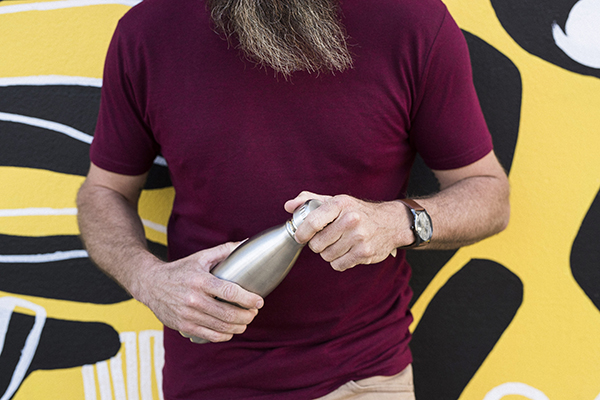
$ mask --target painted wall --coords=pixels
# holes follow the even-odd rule
[[[413,290],[415,378],[418,400],[600,400],[600,152],[600,0],[445,0],[470,46],[476,87],[501,161],[508,171],[512,187],[512,220],[506,232],[476,245],[448,252],[413,252],[409,256],[414,265]],[[160,399],[161,327],[152,314],[92,266],[77,237],[75,194],[87,170],[89,144],[92,138],[98,104],[104,54],[117,20],[136,0],[79,0],[41,1],[0,0],[0,399]],[[165,253],[165,228],[173,195],[164,164],[159,157],[141,201],[141,214],[154,252]],[[411,192],[426,193],[436,189],[430,172],[418,163]]]

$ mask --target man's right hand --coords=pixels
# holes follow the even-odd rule
[[[156,263],[138,278],[138,292],[133,295],[147,305],[163,324],[180,332],[185,337],[192,336],[214,342],[228,341],[236,334],[243,333],[250,322],[254,319],[264,302],[260,296],[245,290],[237,284],[219,279],[210,273],[211,268],[230,254],[238,243],[226,243],[219,246],[198,252],[187,257],[170,263]],[[239,304],[239,307],[229,303]]]
[[[98,267],[117,281],[137,299],[146,304],[165,325],[186,335],[202,338],[214,342],[231,340],[232,335],[244,332],[263,304],[263,299],[233,283],[221,280],[210,274],[211,268],[228,256],[237,243],[228,243],[198,252],[183,259],[167,263],[160,260],[148,251],[143,225],[137,212],[138,202],[148,173],[132,176],[114,173],[91,164],[87,179],[81,187],[77,198],[79,227],[87,252]],[[245,309],[220,301],[215,298],[239,305]]]

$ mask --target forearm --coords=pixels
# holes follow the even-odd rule
[[[476,176],[463,179],[445,188],[433,196],[416,200],[427,210],[431,217],[433,224],[433,236],[431,242],[423,249],[450,249],[472,244],[502,231],[508,223],[510,211],[508,182],[501,176]]]
[[[116,281],[135,297],[139,290],[139,284],[138,277],[141,271],[161,262],[148,251],[142,223],[137,213],[136,206],[119,193],[101,186],[83,184],[78,196],[78,221],[82,239],[91,259],[95,262],[97,266]]]
[[[164,325],[191,336],[217,341],[229,340],[232,336],[243,332],[262,306],[263,300],[257,295],[249,292],[234,283],[218,279],[209,272],[211,268],[230,254],[236,244],[231,242],[197,252],[179,260],[167,262],[158,259],[147,248],[143,225],[137,211],[137,205],[147,174],[132,176],[116,174],[100,168],[92,164],[86,180],[78,194],[78,220],[82,238],[90,256],[99,268],[111,276],[139,301],[145,304]],[[240,308],[231,304],[240,304]]]

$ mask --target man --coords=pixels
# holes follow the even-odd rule
[[[419,245],[428,250],[468,245],[503,230],[509,215],[507,178],[495,157],[473,86],[467,48],[460,31],[439,0],[336,1],[332,0],[216,0],[205,3],[199,0],[146,0],[121,19],[108,52],[98,125],[91,151],[92,166],[78,197],[80,228],[91,258],[136,298],[148,306],[165,325],[165,399],[335,399],[343,398],[414,399],[410,366],[409,268],[402,247]],[[309,244],[284,282],[265,299],[212,276],[208,271],[231,252],[237,242],[287,219],[291,211],[311,197],[324,201],[296,231],[296,240]],[[148,252],[136,205],[150,166],[159,151],[167,159],[176,195],[168,229],[169,262],[161,261]],[[440,193],[405,203],[408,174],[418,151],[440,180]],[[193,344],[188,336],[202,337],[214,343]]]

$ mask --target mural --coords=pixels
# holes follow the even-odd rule
[[[552,0],[530,1],[506,0],[491,0],[492,4],[499,20],[510,36],[526,51],[560,67],[577,73],[600,77],[600,7],[600,3],[596,0]]]
[[[0,304],[0,396],[2,400],[14,398],[133,399],[160,398],[162,355],[162,334],[160,324],[115,283],[93,266],[77,236],[75,194],[89,167],[88,154],[97,116],[100,94],[102,61],[117,20],[135,1],[79,1],[19,2],[0,2],[0,22],[4,58],[0,66],[0,174],[2,192],[0,203]],[[145,200],[154,211],[146,220],[151,248],[163,257],[166,252],[165,225],[172,196],[164,191],[172,190],[164,160],[158,158],[146,189],[150,198],[158,196],[164,200]],[[22,27],[30,27],[23,36]]]
[[[410,252],[408,256],[413,266],[413,343],[415,379],[418,400],[600,400],[600,342],[595,339],[600,328],[600,242],[600,160],[600,2],[596,0],[444,0],[465,34],[471,55],[475,86],[501,162],[508,172],[512,187],[512,221],[505,232],[478,244],[455,251]],[[0,399],[161,399],[162,328],[152,314],[92,265],[77,236],[75,195],[87,171],[99,99],[104,54],[117,21],[137,0],[0,1],[0,278]],[[165,256],[166,224],[174,195],[163,158],[157,158],[139,205],[150,246],[159,256]],[[413,194],[428,194],[437,189],[437,181],[418,159],[409,191]]]

